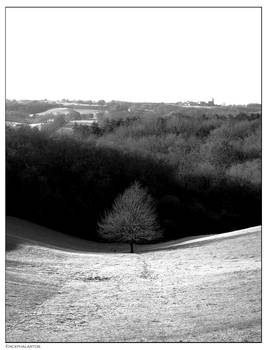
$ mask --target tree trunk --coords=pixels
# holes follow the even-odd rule
[[[131,253],[134,253],[134,245],[133,247],[134,243],[132,242],[130,243],[131,249]]]

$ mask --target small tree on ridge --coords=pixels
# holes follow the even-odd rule
[[[136,182],[132,185],[116,198],[112,208],[98,224],[98,231],[101,237],[110,242],[128,242],[131,246],[131,251],[133,254],[133,243],[146,243],[157,240],[161,237],[162,234],[157,221],[154,201],[144,188],[141,187],[138,182]]]

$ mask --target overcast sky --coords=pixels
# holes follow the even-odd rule
[[[214,97],[216,103],[237,103],[260,102],[261,88],[261,9],[83,9],[25,9],[7,9],[6,18],[6,90],[7,98],[28,99],[76,99],[174,102],[187,100],[206,101]]]

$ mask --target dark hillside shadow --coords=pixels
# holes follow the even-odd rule
[[[201,174],[181,173],[166,160],[158,160],[150,156],[127,150],[116,149],[116,146],[99,146],[93,141],[86,142],[65,137],[54,139],[36,131],[9,129],[6,134],[6,204],[7,215],[20,218],[66,234],[62,239],[64,243],[59,240],[53,242],[53,235],[47,240],[40,234],[43,238],[36,241],[68,249],[74,249],[70,236],[78,237],[82,240],[78,250],[87,251],[87,249],[98,251],[103,246],[105,252],[115,248],[103,243],[91,242],[99,240],[97,232],[97,223],[112,207],[114,200],[137,180],[155,200],[159,224],[164,234],[163,241],[178,239],[186,236],[201,235],[211,232],[220,233],[257,225],[261,223],[261,187],[242,180],[235,180],[212,174]],[[8,249],[12,249],[14,243],[8,243]],[[40,233],[33,235],[34,242]],[[90,242],[90,248],[86,245]]]
[[[14,238],[10,237],[6,235],[6,252],[7,252],[17,249],[19,245],[18,244],[17,240]]]
[[[17,249],[21,245],[29,244],[28,245],[61,250],[65,252],[82,253],[112,253],[116,252],[121,253],[128,253],[131,247],[127,244],[119,243],[107,243],[88,241],[75,237],[58,232],[15,217],[7,217],[6,222],[6,250],[9,251]]]

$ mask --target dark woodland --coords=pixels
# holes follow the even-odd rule
[[[146,111],[141,105],[129,112],[129,104],[109,103],[109,115],[100,112],[98,122],[88,126],[75,125],[72,135],[63,135],[56,132],[61,123],[56,123],[41,131],[24,126],[19,128],[6,127],[6,214],[22,218],[71,235],[91,240],[101,240],[98,230],[99,223],[105,214],[112,209],[115,199],[136,182],[153,198],[157,218],[162,234],[159,239],[164,241],[188,236],[224,232],[261,224],[261,113],[248,108],[226,107],[207,109],[193,109],[171,108],[163,104],[154,105],[152,111]],[[45,110],[43,105],[29,104],[30,108],[25,111],[25,103],[22,108],[17,101],[7,104],[7,115],[11,116],[11,120],[24,120],[27,113]]]

